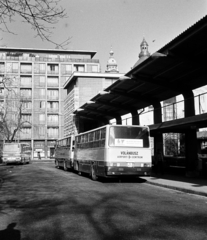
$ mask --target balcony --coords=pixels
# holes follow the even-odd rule
[[[47,100],[50,101],[56,100],[57,102],[59,100],[59,96],[47,96]]]
[[[46,70],[34,70],[34,74],[45,74],[46,72]]]
[[[58,126],[60,124],[58,122],[52,121],[48,121],[47,124],[47,126]]]
[[[20,73],[23,74],[32,74],[32,70],[23,70],[21,69]]]
[[[30,127],[32,124],[30,120],[30,122],[28,121],[24,122],[23,122],[22,126],[25,127]]]
[[[22,113],[32,113],[32,108],[23,108],[22,111]]]
[[[55,108],[47,108],[47,112],[50,113],[58,113],[59,111],[59,109],[57,108],[53,109]]]
[[[57,83],[52,83],[48,82],[47,85],[48,87],[52,87],[53,89],[53,87],[57,88],[59,86],[57,81]]]
[[[31,141],[31,133],[29,134],[20,133],[20,137],[21,141],[23,139],[30,139]]]
[[[21,99],[24,100],[31,100],[32,98],[32,96],[30,95],[25,95],[21,94]]]
[[[47,74],[50,75],[59,75],[59,71],[47,71]]]
[[[58,139],[58,134],[54,135],[47,134],[47,138],[50,139]]]
[[[10,73],[18,73],[20,71],[17,69],[7,69],[7,71],[5,72]]]
[[[70,71],[63,71],[62,70],[61,75],[71,75],[72,74],[72,70]]]

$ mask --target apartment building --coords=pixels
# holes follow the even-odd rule
[[[31,144],[33,158],[36,159],[40,153],[42,158],[52,158],[54,154],[54,148],[55,140],[64,136],[64,100],[68,92],[62,87],[68,78],[69,79],[73,72],[79,72],[96,73],[100,72],[100,67],[99,60],[93,58],[96,53],[95,51],[67,50],[51,49],[8,48],[0,48],[0,78],[3,79],[5,77],[12,79],[21,96],[23,96],[24,106],[22,110],[22,118],[32,124],[25,124],[23,128],[16,136],[15,140],[17,141],[26,142]],[[0,99],[2,105],[5,101],[3,87],[1,84],[0,91]]]

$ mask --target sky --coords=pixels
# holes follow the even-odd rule
[[[59,4],[64,8],[68,16],[66,19],[62,19],[55,25],[51,39],[56,42],[60,43],[70,37],[70,42],[66,49],[71,50],[87,50],[98,51],[94,58],[100,60],[101,66],[101,71],[105,72],[110,50],[113,49],[115,58],[117,62],[120,73],[125,73],[129,71],[137,61],[140,50],[140,45],[144,37],[149,44],[149,51],[151,54],[157,51],[179,35],[202,18],[207,14],[207,0],[60,0]],[[28,25],[21,22],[17,17],[14,22],[8,25],[11,31],[16,34],[11,34],[4,32],[0,32],[0,46],[24,48],[32,48],[55,49],[54,45],[35,36],[35,32]]]

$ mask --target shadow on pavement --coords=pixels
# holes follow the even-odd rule
[[[13,228],[15,228],[17,224],[16,223],[12,223],[8,225],[6,229],[2,230],[0,230],[0,239],[3,240],[20,240],[21,238],[21,231],[16,229]]]

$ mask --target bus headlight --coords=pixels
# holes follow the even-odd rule
[[[141,167],[151,167],[151,164],[149,163],[141,163]]]

